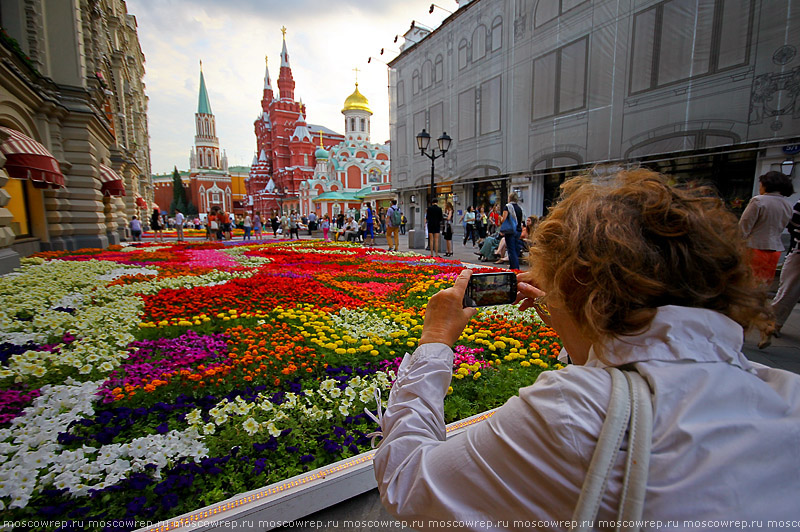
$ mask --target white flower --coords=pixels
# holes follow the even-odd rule
[[[185,420],[191,425],[197,425],[202,422],[201,411],[198,409],[194,409],[186,415]]]
[[[334,389],[330,390],[329,394],[331,398],[337,398],[341,396],[341,390],[338,388],[332,388]]]
[[[243,427],[248,434],[248,435],[252,436],[257,433],[260,427],[259,423],[252,417],[250,417],[244,422]]]
[[[356,392],[352,388],[348,386],[345,390],[345,397],[350,401],[354,400],[356,396]]]
[[[344,403],[340,405],[338,409],[340,414],[344,416],[349,416],[350,412],[349,413],[348,404]]]
[[[267,425],[267,430],[270,435],[274,437],[276,437],[280,436],[281,431],[275,426],[274,422],[269,422]]]
[[[212,423],[206,423],[208,424],[204,425],[203,430],[204,434],[214,434],[215,430],[215,425]]]

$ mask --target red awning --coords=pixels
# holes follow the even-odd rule
[[[136,200],[136,205],[141,208],[145,208],[147,207],[147,203],[145,199],[141,196],[137,196],[135,202]]]
[[[123,179],[112,169],[104,164],[100,164],[100,172],[101,190],[104,196],[126,196]]]
[[[36,188],[45,188],[49,186],[53,188],[59,188],[64,187],[64,177],[56,160],[42,144],[13,129],[0,127],[3,132],[10,136],[0,146],[0,150],[6,157],[5,169],[11,177],[19,179],[30,179]]]

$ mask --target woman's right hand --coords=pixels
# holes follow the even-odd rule
[[[520,304],[519,310],[523,311],[533,307],[539,316],[546,325],[552,327],[551,321],[551,317],[545,306],[543,305],[542,300],[546,293],[532,284],[532,280],[529,272],[524,272],[517,275],[518,282],[517,287],[518,291],[517,298],[515,302]]]

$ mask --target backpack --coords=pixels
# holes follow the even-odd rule
[[[392,210],[391,219],[392,225],[396,227],[401,225],[401,216],[400,211],[396,208],[393,207]]]

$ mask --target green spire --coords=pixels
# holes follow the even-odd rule
[[[211,108],[207,91],[202,70],[202,60],[200,63],[200,86],[198,104],[198,108],[197,113],[202,114],[213,114]]]

